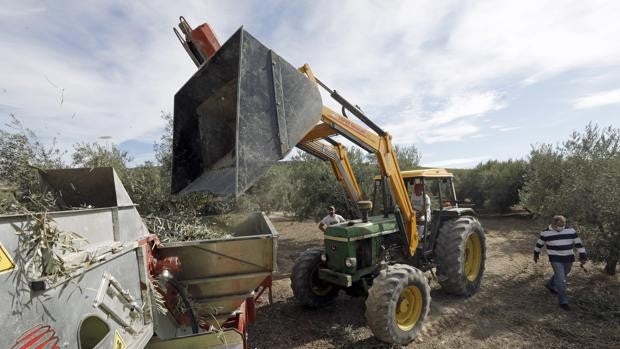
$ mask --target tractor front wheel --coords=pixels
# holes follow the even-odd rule
[[[370,289],[366,303],[366,311],[365,316],[368,324],[374,335],[379,339],[385,342],[401,345],[406,345],[415,339],[422,328],[429,311],[431,302],[430,289],[427,280],[422,271],[408,265],[396,264],[383,269],[374,280],[373,285]]]
[[[306,306],[315,308],[324,306],[330,303],[338,294],[339,288],[332,284],[319,279],[318,272],[322,264],[321,257],[324,251],[321,247],[307,250],[296,260],[291,273],[291,288],[296,299],[301,303]]]

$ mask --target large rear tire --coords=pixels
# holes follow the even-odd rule
[[[440,229],[435,250],[435,255],[437,259],[437,270],[439,282],[445,291],[452,294],[462,296],[470,296],[477,292],[480,286],[485,267],[486,250],[484,230],[476,217],[464,216],[443,223]]]
[[[379,275],[375,278],[366,301],[366,311],[365,316],[368,324],[374,335],[383,342],[405,345],[414,340],[419,333],[429,312],[431,299],[429,286],[426,278],[421,271],[408,265],[396,264],[381,270]]]
[[[315,308],[324,306],[330,303],[338,294],[339,288],[334,285],[319,279],[318,272],[322,264],[321,257],[324,251],[322,248],[313,248],[307,250],[296,260],[291,273],[291,288],[296,299],[301,303],[306,306]]]

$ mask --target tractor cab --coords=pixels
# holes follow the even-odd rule
[[[430,199],[431,207],[433,211],[440,211],[444,208],[458,207],[453,181],[453,174],[444,169],[421,169],[415,170],[400,171],[411,200],[415,195],[415,187],[421,188],[422,196],[428,195]],[[374,207],[382,207],[384,212],[391,213],[394,211],[394,204],[389,191],[385,185],[385,182],[381,176],[375,176],[374,181],[372,198]],[[415,211],[419,211],[419,207],[414,207]]]
[[[416,218],[420,240],[418,250],[422,250],[426,254],[430,254],[435,244],[435,240],[442,221],[460,216],[464,214],[475,215],[474,211],[469,208],[459,208],[453,181],[454,175],[445,169],[436,168],[400,171],[416,214]],[[394,213],[394,201],[384,178],[380,176],[375,176],[372,195],[373,207],[379,210],[370,214],[381,212],[386,217]],[[430,207],[421,207],[425,203]],[[427,218],[427,211],[430,215],[430,219]]]

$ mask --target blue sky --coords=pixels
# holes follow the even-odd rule
[[[153,158],[152,144],[162,135],[164,123],[160,115],[173,109],[173,95],[196,69],[171,31],[182,14],[194,26],[208,21],[223,43],[240,25],[295,66],[309,63],[318,76],[368,113],[378,123],[392,134],[396,143],[417,145],[424,166],[469,167],[490,159],[526,158],[532,144],[562,142],[575,130],[582,130],[588,122],[617,127],[620,116],[620,1],[179,1],[0,1],[0,128],[12,113],[44,141],[68,149],[76,142],[114,142],[130,152],[137,164]]]

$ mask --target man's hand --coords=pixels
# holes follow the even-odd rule
[[[589,271],[590,270],[586,269],[585,265],[587,260],[582,258],[580,260],[580,267],[582,268],[585,273],[589,273]]]
[[[539,254],[535,253],[534,254],[533,259],[535,263],[537,263],[539,258]]]

